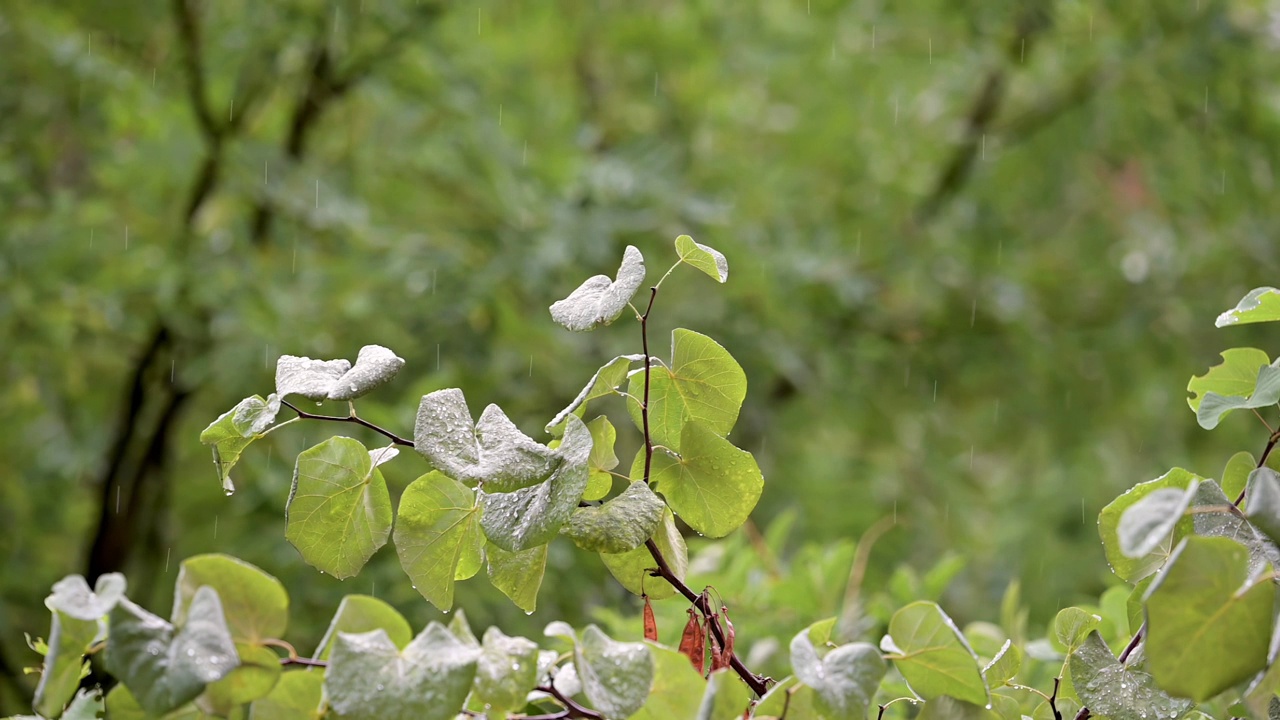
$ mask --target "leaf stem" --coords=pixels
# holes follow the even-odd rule
[[[558,713],[545,716],[529,716],[524,720],[536,720],[540,718],[581,718],[589,720],[606,720],[602,714],[584,707],[564,695],[552,685],[540,685],[535,689],[550,695],[556,700],[565,706],[565,710],[563,714]]]
[[[640,406],[645,446],[644,482],[649,483],[654,445],[650,427],[649,410],[651,363],[648,342],[648,328],[647,321],[658,292],[658,287],[653,285],[646,310],[639,318],[641,326],[642,344],[644,359],[644,398]],[[715,613],[714,609],[708,607],[707,596],[697,594],[674,573],[655,541],[651,538],[644,543],[657,565],[650,575],[663,578],[707,617]],[[735,652],[730,659],[730,665],[755,694],[761,697],[766,694],[771,679],[757,675],[748,669]],[[721,647],[726,647],[722,629],[717,623],[711,623],[711,629]]]
[[[309,413],[300,409],[286,400],[281,399],[281,403],[298,414],[298,418],[305,419],[355,423],[374,431],[390,439],[394,444],[403,446],[414,447],[413,442],[377,425],[356,416],[353,411],[349,416],[334,416]]]

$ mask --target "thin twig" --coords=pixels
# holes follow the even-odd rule
[[[403,446],[414,447],[413,442],[375,424],[369,422],[353,414],[348,416],[336,416],[313,414],[300,409],[288,401],[282,400],[282,404],[297,413],[300,418],[307,419],[354,423],[372,430],[390,439],[394,444]]]
[[[605,716],[595,711],[582,706],[564,695],[552,685],[540,685],[536,689],[549,695],[565,706],[565,713],[543,717],[556,718],[560,717],[569,718],[581,718],[589,720],[605,720]],[[526,720],[534,720],[534,718],[526,718]]]
[[[644,364],[644,400],[641,406],[642,425],[646,450],[644,480],[647,484],[650,478],[651,463],[654,446],[649,424],[649,392],[651,371],[647,332],[647,320],[658,291],[656,286],[651,288],[651,296],[645,312],[640,318]],[[664,578],[669,583],[683,596],[701,610],[706,617],[715,611],[706,605],[705,597],[695,593],[673,571],[654,540],[650,538],[645,545],[658,566],[651,574]],[[769,679],[755,674],[733,653],[729,664],[756,695],[762,697],[768,690]],[[725,647],[726,640],[720,627],[713,623],[711,629],[721,647]]]
[[[284,657],[279,659],[282,666],[298,665],[301,666],[326,668],[329,664],[325,661],[316,660],[300,657]]]

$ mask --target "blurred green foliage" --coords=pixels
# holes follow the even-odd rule
[[[0,512],[0,713],[29,691],[21,633],[44,634],[46,588],[66,573],[116,566],[130,572],[133,595],[161,611],[180,558],[211,550],[239,555],[281,577],[296,602],[291,638],[317,639],[343,592],[371,592],[398,605],[418,628],[434,613],[405,582],[390,548],[348,583],[315,574],[283,539],[290,457],[339,429],[306,425],[254,447],[237,469],[239,493],[224,499],[198,431],[220,412],[269,384],[277,354],[351,358],[363,344],[388,345],[409,362],[393,385],[361,403],[364,415],[386,427],[410,429],[417,395],[457,385],[478,403],[498,402],[530,433],[575,394],[599,363],[639,344],[630,323],[589,335],[566,336],[544,309],[588,273],[611,272],[625,243],[637,244],[657,264],[674,236],[686,232],[728,254],[734,273],[722,292],[674,282],[655,313],[655,339],[677,324],[712,334],[744,365],[750,386],[735,442],[757,454],[767,481],[755,524],[766,532],[787,512],[806,567],[824,571],[803,601],[824,607],[776,613],[766,633],[784,638],[823,613],[836,614],[854,539],[883,517],[899,521],[870,554],[863,587],[892,590],[907,566],[927,569],[953,553],[966,559],[945,600],[958,621],[993,619],[1008,582],[1017,579],[1038,623],[1111,583],[1094,528],[1097,511],[1123,489],[1177,464],[1214,477],[1252,418],[1237,412],[1214,437],[1197,428],[1181,389],[1216,360],[1219,347],[1262,343],[1266,326],[1214,331],[1211,320],[1253,286],[1274,284],[1280,257],[1272,201],[1280,142],[1280,57],[1272,9],[1257,0],[1118,5],[1077,0],[968,3],[799,0],[423,4],[376,0],[0,2],[0,342],[3,352]],[[625,592],[568,543],[554,543],[537,615],[527,619],[481,582],[458,588],[473,622],[531,634],[554,617],[576,622],[598,608],[629,609]],[[724,595],[731,608],[768,584],[768,563],[758,567]],[[95,539],[100,519],[121,508],[126,543]],[[400,462],[386,472],[394,494],[415,476]],[[747,545],[724,543],[726,564]]]

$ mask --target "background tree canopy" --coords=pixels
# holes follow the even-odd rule
[[[419,627],[435,614],[403,580],[389,547],[347,584],[314,573],[282,538],[291,457],[322,438],[272,434],[238,470],[240,493],[226,500],[197,434],[214,416],[268,384],[278,354],[352,358],[363,344],[392,346],[408,363],[390,389],[363,402],[362,412],[385,427],[412,428],[414,407],[393,401],[459,385],[480,405],[497,400],[531,434],[574,394],[600,361],[635,348],[631,327],[567,337],[545,311],[588,273],[611,272],[628,242],[656,259],[683,232],[733,257],[734,277],[722,292],[700,293],[700,283],[673,283],[670,293],[694,309],[656,316],[655,338],[676,324],[711,331],[743,364],[751,385],[735,441],[756,453],[768,482],[748,538],[694,546],[696,571],[721,573],[734,554],[808,542],[836,553],[834,586],[849,572],[848,542],[885,517],[899,521],[872,552],[865,585],[875,589],[955,553],[966,562],[948,591],[948,607],[963,620],[989,618],[1010,580],[1020,579],[1036,619],[1108,585],[1093,518],[1120,490],[1178,464],[1212,478],[1232,435],[1202,433],[1177,389],[1217,360],[1212,318],[1255,285],[1277,285],[1276,163],[1280,147],[1280,35],[1264,2],[1219,0],[1118,7],[1080,0],[968,3],[781,0],[736,4],[677,0],[448,4],[379,0],[31,2],[0,1],[0,342],[3,346],[0,509],[0,714],[30,692],[22,632],[44,632],[46,588],[65,573],[128,570],[132,597],[158,605],[182,557],[211,550],[239,555],[279,576],[294,594],[297,637],[318,637],[341,594],[358,590],[389,599]],[[461,586],[459,600],[479,627],[498,620],[512,633],[561,617],[577,623],[630,601],[605,574],[557,543],[537,615],[527,619],[485,586]],[[1268,326],[1228,330],[1235,345],[1261,344]],[[392,493],[403,490],[411,471],[390,470]],[[812,613],[774,619],[797,631]]]

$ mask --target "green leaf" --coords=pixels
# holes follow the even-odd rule
[[[537,684],[537,664],[538,648],[537,644],[523,637],[508,637],[495,627],[490,627],[485,633],[481,652],[476,668],[474,691],[476,698],[486,704],[492,711],[505,712],[524,707],[527,695]]]
[[[820,657],[809,628],[795,635],[790,644],[791,663],[796,677],[817,692],[817,708],[831,720],[862,720],[866,715],[868,707],[887,671],[887,666],[878,649],[868,643],[853,643],[840,646]]]
[[[615,281],[604,275],[596,275],[586,280],[567,297],[552,304],[549,309],[553,320],[572,331],[587,331],[611,323],[621,315],[636,292],[643,283],[645,275],[645,265],[641,252],[633,246],[628,245],[625,249],[623,259]]]
[[[127,686],[142,708],[154,715],[160,715],[179,707],[198,696],[207,684],[221,679],[240,663],[216,590],[204,586],[196,592],[188,609],[186,623],[175,632],[174,626],[125,599],[119,601],[110,613],[110,637],[105,656],[106,669]]]
[[[1280,320],[1280,290],[1269,287],[1260,287],[1252,290],[1243,297],[1235,307],[1220,314],[1216,320],[1215,325],[1220,328],[1231,325],[1273,321]]]
[[[280,660],[273,650],[265,646],[238,642],[235,647],[241,663],[223,678],[208,685],[196,702],[201,709],[213,715],[227,716],[236,708],[265,696],[274,688],[282,673]]]
[[[656,601],[677,595],[677,590],[663,578],[649,576],[649,570],[657,566],[647,547],[643,544],[633,550],[617,554],[602,553],[600,557],[613,576],[629,591],[636,595],[646,594]],[[688,565],[688,555],[686,543],[675,525],[673,514],[668,510],[663,513],[663,522],[655,531],[652,538],[676,577],[684,581]]]
[[[443,612],[450,610],[453,604],[455,580],[461,570],[470,570],[472,575],[480,565],[484,541],[479,525],[480,512],[472,489],[438,471],[434,471],[420,477],[409,485],[401,496],[394,533],[394,541],[401,565],[420,594]]]
[[[1193,503],[1188,532],[1193,530],[1196,535],[1227,538],[1243,545],[1249,552],[1249,575],[1260,573],[1268,567],[1280,567],[1280,549],[1234,509],[1233,500],[1226,497],[1216,482],[1210,480],[1199,484]]]
[[[906,606],[893,615],[889,625],[889,634],[900,652],[897,657],[890,658],[916,694],[927,701],[945,695],[984,706],[989,702],[989,693],[975,655],[960,631],[942,609],[933,602],[917,601]]]
[[[617,553],[626,552],[641,546],[653,533],[662,521],[665,505],[644,482],[634,482],[620,494],[599,506],[577,508],[568,523],[562,527],[561,532],[569,537],[578,546],[589,551],[605,553]]]
[[[356,363],[346,372],[334,381],[327,394],[328,399],[338,401],[349,401],[360,397],[394,378],[406,362],[389,349],[378,345],[367,345],[360,349]]]
[[[124,595],[127,585],[124,575],[117,573],[105,573],[96,579],[94,589],[90,589],[84,577],[79,575],[68,575],[53,585],[51,594],[45,600],[46,607],[52,611],[60,611],[69,617],[81,620],[96,621],[106,616]]]
[[[654,662],[645,643],[626,643],[614,641],[593,625],[588,625],[575,648],[575,666],[587,697],[595,708],[607,717],[627,718],[638,710],[649,696],[655,673]]]
[[[404,648],[414,636],[408,623],[396,609],[387,603],[375,597],[363,595],[346,595],[342,600],[325,634],[318,645],[313,660],[327,660],[339,633],[359,634],[382,629],[397,648]]]
[[[1121,518],[1126,510],[1157,490],[1171,488],[1181,491],[1194,482],[1203,483],[1204,479],[1181,468],[1174,468],[1159,478],[1138,484],[1105,506],[1099,515],[1099,531],[1107,560],[1113,572],[1120,578],[1129,582],[1135,582],[1157,571],[1164,563],[1172,549],[1172,536],[1142,558],[1130,558],[1122,551],[1118,529]]]
[[[327,399],[336,382],[352,369],[349,360],[339,359],[326,361],[307,357],[284,355],[278,358],[275,377],[276,393],[281,399],[292,394],[297,394],[312,400],[321,401]]]
[[[816,709],[817,696],[813,688],[799,683],[798,679],[792,676],[788,676],[777,682],[761,699],[755,709],[752,717],[756,720],[781,720],[785,715],[785,720],[825,720]]]
[[[1203,701],[1244,680],[1266,667],[1275,589],[1273,581],[1249,582],[1249,550],[1228,538],[1194,537],[1185,538],[1175,551],[1166,570],[1155,580],[1147,598],[1147,624],[1146,651],[1151,671],[1162,688],[1174,695]]]
[[[1128,623],[1128,631],[1130,635],[1134,634],[1145,621],[1145,597],[1151,583],[1156,576],[1150,575],[1137,583],[1129,593],[1126,599],[1126,612]]]
[[[556,451],[560,462],[545,482],[510,492],[488,492],[488,484],[479,491],[479,500],[483,509],[480,522],[485,534],[492,543],[511,552],[517,552],[551,542],[577,507],[585,491],[589,476],[588,462],[592,446],[591,433],[577,416],[569,416],[563,441]]]
[[[982,705],[978,705],[947,696],[941,696],[926,702],[916,720],[999,720],[1000,716]]]
[[[485,553],[488,563],[488,574],[491,584],[510,598],[515,605],[531,614],[536,608],[537,595],[545,572],[548,546],[545,544],[513,553],[491,543],[487,547]]]
[[[277,579],[251,564],[237,558],[220,554],[205,554],[191,557],[181,563],[175,593],[171,622],[177,626],[185,625],[190,604],[200,587],[208,586],[217,591],[233,641],[239,643],[259,643],[262,639],[282,638],[287,627],[289,599],[284,587]]]
[[[447,627],[460,641],[474,647],[480,647],[480,641],[475,636],[471,629],[464,610],[460,607],[450,621]]]
[[[1245,450],[1233,455],[1228,461],[1222,473],[1221,487],[1226,495],[1231,498],[1235,498],[1245,491],[1249,477],[1258,464],[1253,455]]]
[[[286,509],[286,539],[295,546],[308,564],[341,579],[356,575],[374,552],[385,544],[391,530],[392,512],[389,494],[382,474],[373,464],[366,448],[356,440],[344,437],[333,437],[301,453],[296,462],[292,486]]]
[[[275,686],[269,694],[253,702],[250,707],[249,720],[314,720],[321,702],[324,674],[320,672],[293,671],[282,674]]]
[[[569,414],[577,414],[580,418],[585,414],[586,404],[595,399],[614,394],[625,381],[633,363],[643,361],[644,355],[630,354],[616,357],[597,370],[573,401],[556,415],[545,427],[546,432],[558,435],[562,434],[564,421]]]
[[[401,652],[382,630],[359,634],[339,633],[325,674],[324,689],[330,705],[339,718],[351,720],[451,720],[461,710],[472,685],[480,650],[463,644],[441,624],[433,621]]]
[[[1194,394],[1186,400],[1193,411],[1198,411],[1206,393],[1214,392],[1222,396],[1249,396],[1256,386],[1259,370],[1263,367],[1269,365],[1271,361],[1264,351],[1254,348],[1233,348],[1221,352],[1223,363],[1211,367],[1204,376],[1193,376],[1187,386],[1188,392]]]
[[[653,685],[648,698],[643,706],[630,720],[695,720],[707,682],[693,667],[686,656],[672,649],[650,643],[649,648],[654,661],[655,672]]]
[[[83,659],[86,651],[93,642],[99,630],[99,621],[75,618],[60,610],[53,610],[48,646],[40,679],[34,696],[33,709],[43,717],[52,718],[59,717],[68,703],[74,696],[81,680],[87,673],[88,669]],[[64,584],[73,577],[84,583],[84,579],[79,576],[72,576],[59,582]]]
[[[588,460],[589,470],[589,481],[583,496],[583,500],[592,501],[603,499],[612,490],[613,478],[609,471],[618,465],[619,461],[614,451],[617,432],[606,416],[601,415],[587,424],[592,437],[592,449]]]
[[[698,709],[697,720],[738,720],[744,716],[751,705],[754,695],[741,679],[729,668],[723,668],[711,673],[705,684],[705,690]]]
[[[255,395],[245,399],[211,423],[198,437],[202,444],[212,446],[213,460],[224,490],[228,494],[234,493],[234,485],[229,475],[245,448],[260,436],[263,430],[274,421],[275,415],[279,408],[279,396],[272,394],[270,403]]]
[[[701,422],[691,421],[684,424],[681,434],[681,452],[678,457],[666,451],[658,451],[653,457],[651,478],[677,515],[698,532],[710,537],[722,537],[744,524],[762,494],[763,477],[752,455],[736,447]]]
[[[563,462],[562,454],[536,442],[520,431],[498,406],[491,404],[484,409],[478,422],[474,424],[462,390],[451,388],[432,392],[421,399],[415,425],[414,448],[435,467],[450,477],[471,486],[482,484],[487,492],[509,492],[544,483]]]
[[[982,671],[984,680],[989,688],[1001,687],[1017,676],[1021,670],[1022,658],[1021,650],[1010,640],[1005,640],[1003,645],[993,658]]]
[[[1181,519],[1193,498],[1199,484],[1193,480],[1185,489],[1169,488],[1157,489],[1143,497],[1122,513],[1117,529],[1121,552],[1129,558],[1143,558],[1163,543],[1167,543],[1176,525]]]
[[[651,365],[649,408],[650,430],[654,443],[682,452],[684,448],[679,445],[683,425],[690,420],[701,421],[717,435],[727,436],[736,422],[747,388],[746,375],[726,349],[707,336],[686,329],[678,328],[672,332],[672,362],[668,368],[654,359]],[[644,397],[644,372],[632,373],[628,388],[628,410],[637,428],[644,429],[638,400]]]
[[[1088,634],[1098,628],[1102,621],[1102,617],[1078,607],[1069,607],[1058,612],[1053,623],[1055,638],[1066,653],[1072,652],[1084,641]]]
[[[1280,367],[1265,365],[1258,370],[1255,385],[1246,396],[1224,395],[1211,391],[1204,394],[1197,412],[1197,421],[1204,429],[1214,429],[1223,417],[1237,409],[1260,408],[1276,404],[1280,399]]]
[[[675,245],[680,261],[700,270],[713,279],[721,283],[727,282],[728,277],[728,263],[724,255],[711,247],[695,242],[689,235],[681,235],[676,238]]]
[[[1280,474],[1268,467],[1254,469],[1247,482],[1247,516],[1252,524],[1274,542],[1280,542]]]
[[[1094,716],[1102,716],[1114,720],[1141,720],[1154,717],[1176,718],[1192,706],[1189,701],[1172,698],[1160,689],[1150,674],[1144,672],[1131,655],[1129,665],[1121,665],[1097,631],[1093,631],[1067,661],[1075,690],[1083,704],[1089,708]]]

